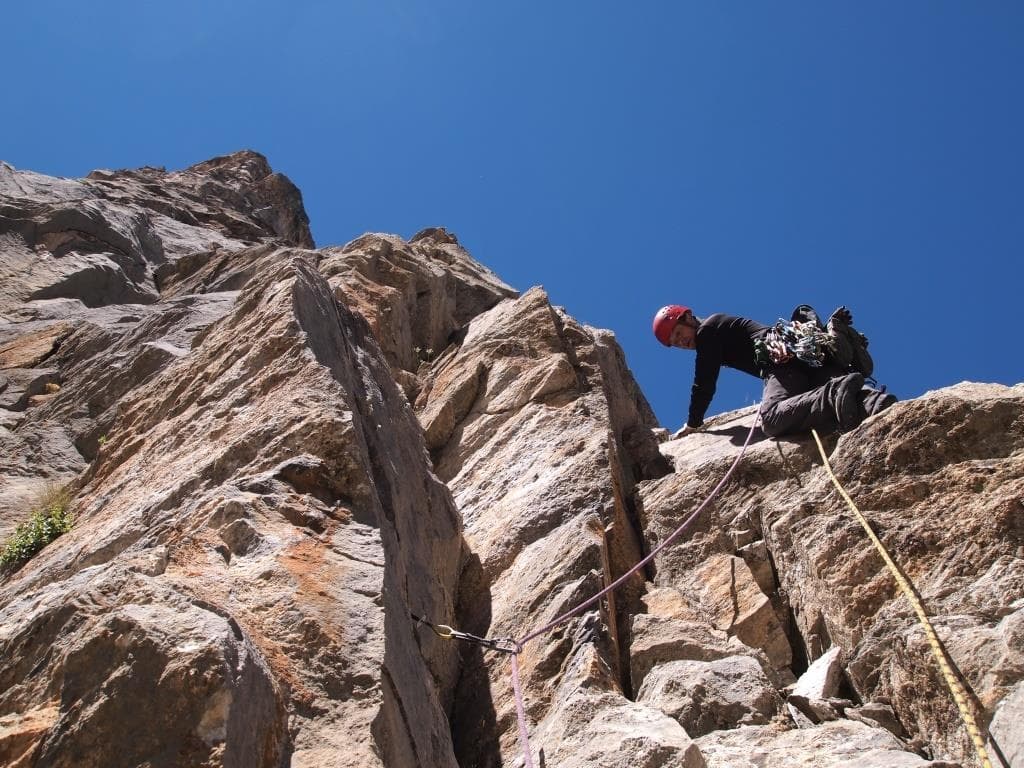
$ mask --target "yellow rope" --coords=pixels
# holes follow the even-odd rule
[[[831,467],[817,432],[812,429],[812,433],[829,476],[842,497],[847,503],[879,552],[896,580],[901,590],[910,602],[922,626],[938,664],[960,713],[983,768],[992,768],[984,743],[984,740],[968,705],[966,693],[950,666],[944,649],[911,585],[902,574],[875,533],[866,519],[837,479]]]

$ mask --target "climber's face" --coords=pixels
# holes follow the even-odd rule
[[[686,313],[675,326],[670,337],[670,345],[678,348],[692,350],[696,348],[696,322],[691,313]]]

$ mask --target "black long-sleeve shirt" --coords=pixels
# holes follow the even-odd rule
[[[755,358],[754,341],[764,335],[768,327],[749,319],[717,313],[710,316],[702,321],[696,332],[696,363],[687,424],[692,427],[699,427],[703,424],[704,416],[715,394],[720,368],[724,365],[760,378],[760,369]]]

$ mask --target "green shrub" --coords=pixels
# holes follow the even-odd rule
[[[18,525],[13,535],[6,540],[0,550],[0,569],[16,569],[26,562],[45,546],[62,534],[71,529],[73,520],[70,510],[70,497],[66,489],[54,486],[47,489],[33,507],[33,511],[28,520]]]

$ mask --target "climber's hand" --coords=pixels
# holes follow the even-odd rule
[[[852,315],[849,309],[844,306],[842,306],[834,311],[830,319],[836,319],[848,326],[852,325]]]

